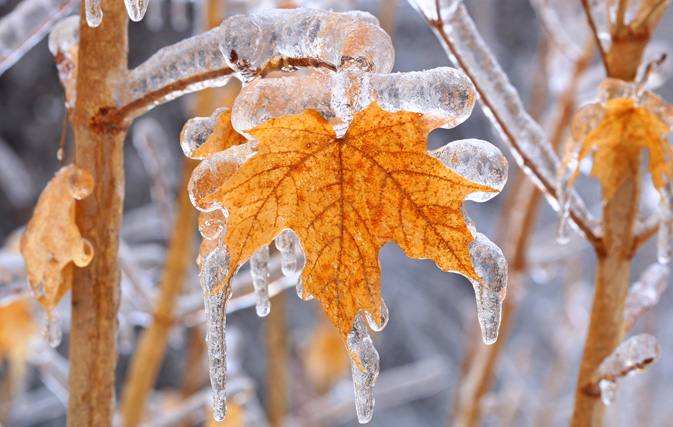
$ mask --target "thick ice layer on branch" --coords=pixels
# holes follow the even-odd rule
[[[486,141],[475,139],[468,139],[454,141],[436,150],[430,151],[431,155],[439,160],[446,166],[456,173],[475,183],[487,186],[498,192],[483,192],[473,193],[467,196],[466,200],[481,202],[487,201],[496,196],[506,183],[508,174],[508,162],[497,147]]]
[[[217,28],[159,50],[146,61],[128,73],[120,84],[121,88],[116,95],[116,102],[118,107],[126,106],[133,102],[148,101],[150,104],[132,113],[137,116],[157,105],[180,96],[184,94],[202,89],[206,87],[223,86],[228,82],[233,74],[219,50],[219,41],[224,37],[221,29]]]
[[[387,73],[393,68],[394,52],[390,37],[369,18],[366,13],[335,13],[313,9],[292,9],[288,10],[276,9],[251,15],[235,16],[223,21],[221,27],[224,37],[220,45],[222,53],[232,69],[236,70],[243,80],[251,80],[271,64],[280,63],[282,68],[288,71],[296,69],[297,65],[305,66],[309,65],[324,66],[336,71],[352,68],[365,71]]]
[[[291,276],[295,274],[296,268],[296,264],[295,247],[298,239],[295,233],[289,229],[285,229],[275,239],[275,245],[281,254],[281,271],[286,276]]]
[[[649,266],[641,275],[637,282],[633,284],[629,290],[625,303],[624,314],[624,328],[625,332],[630,331],[637,320],[647,309],[656,305],[668,285],[668,281],[670,274],[670,267],[655,262]]]
[[[47,34],[54,24],[71,11],[78,2],[74,0],[23,0],[11,12],[0,18],[0,75],[15,63],[29,50]]]
[[[474,105],[474,86],[462,72],[452,68],[443,67],[425,71],[387,74],[353,73],[337,73],[324,75],[300,76],[291,78],[258,80],[247,85],[237,97],[232,110],[232,124],[240,134],[268,120],[285,115],[302,113],[308,109],[315,109],[328,119],[340,137],[345,133],[354,115],[363,110],[373,102],[377,102],[382,109],[392,112],[403,111],[420,112],[430,120],[439,119],[445,122],[444,127],[453,128],[468,118]]]
[[[148,6],[149,0],[124,0],[125,6],[130,19],[136,22],[140,21],[144,16],[147,10]]]
[[[75,15],[64,19],[55,26],[49,35],[48,46],[50,51],[54,57],[56,64],[60,81],[65,90],[65,102],[66,108],[71,109],[74,107],[76,96],[76,76],[79,36],[79,16]]]
[[[101,0],[85,0],[85,13],[86,21],[88,26],[93,28],[97,27],[101,24],[103,17],[103,12],[101,6]]]
[[[347,337],[347,345],[351,358],[351,363],[357,416],[360,423],[366,423],[370,421],[372,416],[375,402],[373,388],[379,373],[379,356],[368,333],[366,325],[361,313],[359,313],[355,319],[352,332]]]
[[[497,339],[501,319],[502,303],[506,295],[507,275],[507,263],[501,250],[482,233],[476,233],[475,238],[469,245],[470,260],[475,271],[483,283],[471,279],[475,293],[478,318],[482,333],[482,337],[485,344],[493,344]]]
[[[639,334],[631,337],[619,345],[608,357],[603,360],[594,374],[591,383],[587,386],[590,388],[598,387],[601,393],[601,399],[605,405],[609,405],[614,401],[617,381],[621,379],[646,370],[650,368],[652,364],[660,355],[660,349],[656,338],[648,334]]]
[[[213,398],[214,418],[219,421],[223,420],[226,414],[226,342],[225,327],[226,303],[230,295],[230,290],[227,286],[219,292],[211,295],[212,291],[223,281],[229,271],[229,255],[226,247],[220,242],[216,249],[207,255],[202,264],[199,276],[204,295],[204,302],[206,317],[206,338],[209,361],[209,369]]]
[[[501,135],[504,141],[508,143],[517,162],[545,194],[554,209],[559,209],[555,196],[556,177],[560,162],[545,133],[526,111],[517,92],[479,34],[462,1],[455,0],[408,0],[411,5],[430,21],[438,21],[437,9],[439,5],[441,24],[441,31],[433,27],[453,63],[468,72],[478,90],[484,112]],[[570,203],[572,213],[585,224],[591,225],[595,223],[583,202],[573,192]],[[591,231],[596,235],[600,235],[600,231],[597,227]]]
[[[268,288],[270,272],[269,263],[269,249],[267,245],[264,245],[251,256],[250,263],[250,267],[253,284],[256,296],[256,312],[259,317],[264,317],[269,314],[270,308],[270,304]]]

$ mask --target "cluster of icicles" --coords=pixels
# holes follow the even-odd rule
[[[101,0],[85,0],[85,9],[86,21],[89,27],[95,28],[101,24],[103,17],[103,11],[101,7]],[[144,16],[148,8],[149,0],[124,0],[125,6],[127,10],[129,18],[134,21],[140,21]]]
[[[211,117],[191,119],[185,126],[180,143],[187,157],[203,160],[194,172],[190,184],[190,196],[194,204],[223,183],[208,181],[224,165],[234,171],[254,153],[255,141],[243,132],[273,118],[315,109],[327,117],[339,137],[344,135],[355,114],[374,102],[388,112],[405,111],[420,112],[442,120],[444,127],[454,127],[468,118],[474,103],[474,86],[464,74],[450,67],[419,72],[391,74],[394,53],[389,36],[379,28],[375,18],[363,12],[333,13],[307,9],[271,11],[253,15],[232,17],[224,21],[220,48],[228,64],[245,84],[231,111],[231,121],[235,130],[249,138],[249,143],[204,156],[196,152],[208,140],[225,109],[219,109]],[[222,420],[226,412],[225,389],[226,362],[225,325],[226,304],[230,294],[229,286],[214,294],[232,267],[224,240],[228,213],[223,205],[202,206],[201,235],[213,243],[214,250],[202,255],[200,278],[205,300],[207,327],[207,339],[215,419]],[[474,237],[469,249],[472,264],[481,281],[472,281],[476,296],[478,315],[485,343],[492,344],[497,338],[507,278],[507,265],[500,249],[477,231],[463,208],[463,216]],[[356,411],[360,422],[368,422],[372,418],[374,403],[373,387],[379,373],[379,357],[367,328],[379,332],[388,322],[388,308],[381,301],[381,319],[374,319],[369,312],[358,313],[346,342],[352,361]],[[503,188],[507,175],[507,162],[497,148],[487,142],[471,139],[451,143],[429,153],[454,172],[474,182],[499,190]],[[270,61],[288,58],[310,58],[312,63],[333,64],[334,73],[272,79],[258,79],[259,71]],[[313,297],[305,290],[296,265],[301,243],[292,230],[286,229],[275,238],[275,244],[281,254],[283,275],[295,277],[298,296],[306,300]],[[257,315],[264,316],[269,313],[269,247],[263,246],[250,258],[250,268],[257,299]],[[480,202],[488,200],[498,193],[474,193],[466,199]],[[372,44],[372,37],[380,41]]]

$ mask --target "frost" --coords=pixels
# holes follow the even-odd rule
[[[622,343],[606,358],[601,363],[593,376],[589,387],[597,387],[600,391],[602,400],[604,404],[609,405],[614,401],[616,394],[617,383],[619,379],[625,378],[637,373],[647,370],[660,355],[660,349],[656,339],[652,336],[647,334],[639,334],[631,337]]]
[[[0,75],[15,63],[29,50],[44,37],[54,24],[71,11],[78,2],[72,0],[22,0],[13,11],[0,19]]]
[[[379,372],[379,356],[368,333],[366,325],[361,313],[355,319],[352,332],[347,337],[347,345],[351,358],[351,368],[352,372],[357,416],[360,423],[366,423],[370,421],[372,416],[375,402],[373,387],[376,382]]]
[[[502,303],[506,295],[507,275],[507,263],[501,250],[485,236],[480,233],[476,233],[475,239],[469,246],[470,258],[473,266],[482,283],[475,280],[471,280],[475,293],[478,318],[482,333],[482,337],[485,344],[492,344],[496,342],[501,319]]]
[[[627,332],[631,330],[637,320],[643,312],[657,304],[661,296],[667,287],[670,274],[670,267],[655,262],[649,266],[641,275],[637,282],[632,285],[626,298],[624,312],[624,330]]]
[[[250,263],[251,274],[256,296],[256,311],[258,316],[264,317],[269,314],[270,309],[270,305],[268,288],[270,272],[269,265],[269,248],[265,245],[253,254]]]

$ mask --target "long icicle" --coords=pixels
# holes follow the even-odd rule
[[[379,356],[374,346],[361,313],[359,313],[354,322],[352,331],[347,337],[347,343],[348,349],[351,354],[351,364],[354,388],[356,412],[358,417],[358,421],[362,424],[369,422],[372,418],[375,401],[373,387],[376,382],[379,372]]]

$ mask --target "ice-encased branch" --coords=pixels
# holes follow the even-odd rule
[[[629,290],[625,303],[624,314],[624,332],[626,333],[630,331],[640,316],[648,309],[656,305],[668,285],[668,281],[670,274],[670,267],[659,263],[654,263],[649,266],[641,275],[637,282],[633,284]]]
[[[13,11],[0,19],[0,75],[16,62],[29,50],[48,33],[52,26],[71,11],[79,2],[75,0],[23,0]]]
[[[517,92],[481,37],[461,0],[408,0],[411,5],[425,18],[446,50],[451,60],[470,77],[481,100],[484,112],[503,139],[510,147],[517,162],[543,192],[550,204],[557,211],[559,207],[556,192],[556,176],[561,163],[550,142],[542,129],[526,111]],[[570,217],[591,243],[598,243],[600,239],[600,232],[594,219],[580,198],[573,191],[570,202]]]
[[[592,377],[590,382],[583,387],[585,391],[594,395],[599,394],[604,404],[609,406],[615,399],[616,395],[617,381],[650,368],[652,364],[660,356],[660,347],[655,337],[648,334],[640,334],[631,337],[623,342],[608,356],[602,362]]]
[[[267,69],[282,69],[288,72],[303,64],[302,60],[312,61],[316,66],[338,71],[354,67],[359,70],[386,73],[392,69],[394,58],[394,52],[391,39],[378,25],[377,19],[365,12],[334,13],[312,9],[300,9],[286,10],[276,9],[250,15],[237,16],[224,20],[220,28],[225,35],[220,46],[223,54],[232,69],[236,70],[242,80],[249,81],[263,73]]]
[[[244,82],[274,70],[292,71],[301,68],[321,68],[335,70],[352,66],[388,73],[392,67],[394,53],[389,36],[373,23],[375,19],[365,12],[333,13],[308,9],[290,10],[278,10],[254,15],[234,16],[224,20],[220,27],[161,49],[141,65],[128,72],[120,83],[115,98],[121,117],[137,116],[155,106],[187,93],[208,87],[225,85],[233,75]]]

